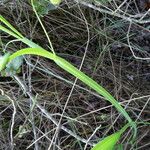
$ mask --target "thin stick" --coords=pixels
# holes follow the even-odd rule
[[[16,108],[14,100],[9,97],[9,96],[5,94],[3,90],[0,89],[1,93],[1,95],[3,95],[7,97],[11,102],[13,107],[13,112],[11,121],[10,132],[10,138],[11,150],[15,149],[14,148],[14,143],[13,134],[13,130],[15,122],[15,117],[17,110],[16,112]]]
[[[55,132],[54,136],[50,145],[48,149],[49,150],[51,149],[52,143],[55,137],[57,140],[57,138],[59,131],[59,127],[61,124],[62,119],[68,104],[70,99],[73,92],[78,79],[76,78],[74,82],[68,97],[66,101],[65,106],[64,105],[63,111],[59,120],[59,122]],[[80,65],[79,70],[81,70],[85,59],[87,53],[90,40],[90,33],[88,23],[81,9],[80,10],[80,6],[78,6],[79,9],[82,15],[85,22],[86,27],[87,31],[87,44],[86,45],[84,54]]]
[[[141,24],[150,23],[150,19],[145,20],[137,19],[133,19],[133,18],[122,15],[113,11],[109,11],[104,9],[91,4],[86,2],[82,0],[73,0],[76,2],[88,7],[101,12],[104,13],[109,14],[109,15],[118,17],[123,19],[124,20],[131,22],[133,22]]]
[[[87,141],[89,140],[87,140],[83,138],[82,138],[74,133],[70,130],[65,127],[66,126],[60,125],[60,129],[61,129],[78,140],[84,143],[88,143],[88,145],[92,146],[95,144]],[[58,121],[57,121],[52,117],[52,113],[51,115],[46,109],[45,111],[45,107],[44,109],[39,103],[38,105],[38,101],[36,104],[36,108],[37,106],[44,115],[45,113],[45,116],[49,119],[57,126],[58,126]],[[28,95],[30,99],[34,100],[34,96],[32,96],[30,92],[29,92],[24,84],[19,77],[15,75],[14,77],[16,81],[17,81],[22,88],[23,90],[24,88],[24,93]]]

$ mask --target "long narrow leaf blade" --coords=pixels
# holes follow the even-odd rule
[[[21,38],[23,38],[23,35],[14,28],[1,14],[0,17],[0,21],[2,22],[16,34]]]
[[[0,25],[0,31],[1,29],[4,33],[5,32],[10,35],[18,39],[20,39],[20,37],[16,34],[8,29]]]
[[[19,50],[11,55],[8,60],[8,62],[9,62],[16,58],[16,57],[28,54],[36,55],[40,56],[53,60],[55,59],[55,55],[52,53],[45,50],[41,48],[25,48],[20,50]]]
[[[129,126],[130,124],[129,123],[127,124],[119,131],[109,136],[108,136],[101,141],[96,144],[91,150],[113,150],[114,148],[114,147],[119,140],[121,136]]]
[[[113,150],[114,147],[120,138],[121,134],[122,133],[118,132],[116,133],[115,133],[105,138],[97,144],[95,144],[97,145],[90,150]]]
[[[68,62],[65,60],[43,49],[39,48],[25,48],[27,49],[23,49],[16,52],[10,56],[9,61],[10,61],[16,57],[22,55],[27,54],[31,54],[38,55],[51,59],[55,61],[55,63],[68,72],[78,78],[83,82],[96,91],[103,96],[116,107],[116,108],[129,122],[133,122],[127,113],[119,103],[102,87],[92,79],[86,75],[82,72],[80,71]]]
[[[108,101],[112,103],[112,105],[114,105],[119,112],[130,122],[132,122],[132,121],[128,114],[121,105],[117,102],[113,96],[109,93],[101,86],[92,79],[86,75],[82,72],[80,71],[68,62],[65,60],[57,56],[57,58],[53,61],[57,62],[55,63],[65,70],[79,79],[90,87],[96,91],[101,95],[105,97]]]

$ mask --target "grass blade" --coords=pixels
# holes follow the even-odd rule
[[[117,132],[113,134],[109,136],[108,136],[101,141],[97,144],[95,144],[97,145],[90,150],[113,150],[114,147],[120,138],[121,134],[120,132]]]
[[[20,39],[20,37],[16,34],[8,29],[0,25],[0,30],[2,30],[4,32],[8,33],[8,34],[13,36],[14,37],[18,39]]]
[[[23,38],[23,35],[14,28],[4,17],[0,15],[0,21],[2,22],[9,28],[16,34],[21,38]]]
[[[127,124],[119,131],[109,136],[108,136],[94,146],[91,150],[113,150],[114,148],[114,147],[119,140],[121,136],[130,125],[129,123]]]
[[[56,63],[58,65],[63,69],[65,70],[79,79],[87,85],[93,89],[97,92],[104,97],[115,106],[118,111],[121,112],[122,115],[130,122],[132,122],[132,120],[127,113],[120,104],[116,101],[114,97],[109,93],[101,86],[92,79],[82,72],[80,71],[68,62],[65,60],[57,56],[55,60],[54,60]]]
[[[111,94],[110,94],[101,86],[92,79],[82,72],[76,68],[71,64],[62,58],[59,57],[50,52],[47,51],[41,48],[25,48],[27,49],[23,49],[16,52],[9,57],[9,61],[10,61],[16,57],[21,55],[30,54],[38,55],[54,60],[57,65],[61,67],[61,68],[65,70],[79,79],[87,85],[93,89],[101,95],[105,97],[108,101],[112,103],[121,114],[130,122],[132,122],[132,120],[129,116],[128,114],[123,108],[115,99]]]
[[[16,58],[16,57],[28,54],[36,55],[44,57],[49,59],[54,60],[56,56],[52,53],[45,50],[41,48],[26,48],[24,49],[18,50],[18,51],[14,53],[10,56],[9,55],[8,62],[9,62]]]

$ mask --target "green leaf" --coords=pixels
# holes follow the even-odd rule
[[[5,69],[7,63],[10,55],[11,54],[7,53],[5,55],[0,58],[0,70],[1,72],[4,68]]]
[[[5,74],[7,76],[11,76],[16,74],[20,72],[20,68],[23,62],[23,57],[21,56],[19,57],[17,57],[10,62],[6,65]]]
[[[55,63],[63,69],[65,70],[79,79],[87,85],[96,91],[103,96],[116,107],[117,110],[122,113],[127,120],[131,123],[132,121],[128,114],[127,113],[120,104],[116,101],[114,97],[101,86],[92,79],[82,72],[75,67],[70,63],[68,62],[64,59],[49,52],[41,48],[25,48],[27,49],[23,49],[16,52],[9,57],[9,62],[18,56],[20,56],[26,54],[30,54],[42,56],[53,60],[55,61]]]
[[[49,11],[52,10],[56,9],[55,5],[54,5],[47,0],[38,0],[34,1],[34,6],[38,14],[38,15],[43,16],[47,14],[48,14]]]
[[[116,144],[119,140],[121,136],[129,126],[130,124],[129,123],[127,124],[119,131],[109,136],[108,136],[101,141],[96,144],[91,150],[114,150],[114,148]]]
[[[115,133],[105,138],[97,144],[96,145],[96,146],[91,149],[93,150],[113,150],[114,147],[117,142],[120,138],[121,134],[122,133],[119,132]]]
[[[4,23],[7,27],[11,29],[14,33],[15,34],[21,38],[23,38],[23,35],[14,28],[4,17],[0,15],[0,21]]]
[[[62,0],[50,0],[51,3],[56,6],[60,4]]]
[[[123,108],[111,94],[104,88],[96,82],[91,78],[89,77],[84,73],[79,70],[70,63],[68,62],[64,59],[57,56],[56,56],[55,60],[54,58],[55,63],[63,69],[65,70],[76,77],[77,78],[79,79],[84,83],[93,89],[108,100],[111,103],[115,106],[117,110],[123,114],[126,119],[130,122],[132,122],[132,121],[128,114]]]

